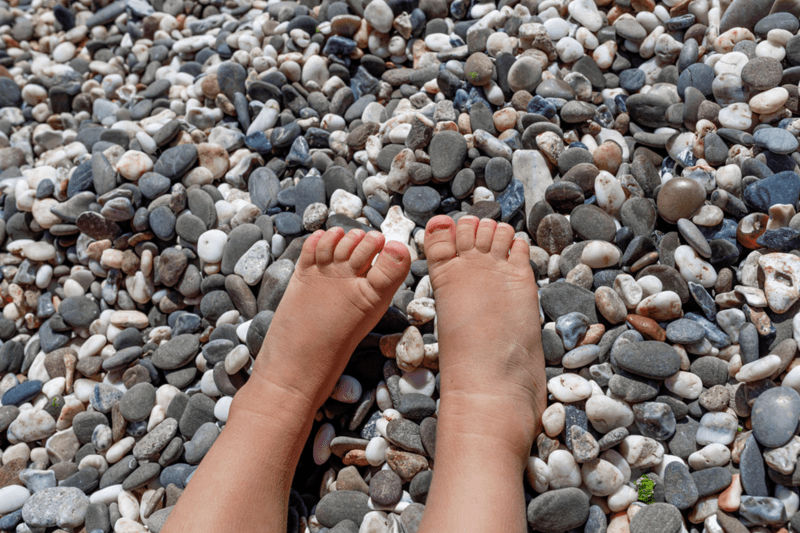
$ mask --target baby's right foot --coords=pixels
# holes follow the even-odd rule
[[[510,225],[468,216],[461,218],[457,226],[448,216],[436,216],[429,221],[425,235],[425,251],[435,298],[438,324],[441,400],[437,424],[436,465],[420,533],[447,531],[480,531],[484,533],[522,533],[527,530],[523,484],[523,472],[546,402],[544,363],[535,279],[529,263],[529,246],[523,240],[514,240],[514,231]]]
[[[523,457],[527,457],[546,404],[546,385],[536,282],[529,260],[529,245],[521,239],[514,240],[514,230],[510,225],[470,216],[461,217],[457,225],[451,218],[442,215],[432,218],[427,225],[425,236],[425,251],[437,309],[440,355],[442,414],[446,415],[450,405],[461,411],[463,407],[485,414],[485,421],[495,427],[484,429],[497,433],[512,445]]]

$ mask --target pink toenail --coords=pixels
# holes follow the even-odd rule
[[[382,251],[398,263],[402,263],[404,260],[404,255],[398,250],[394,249],[394,247],[387,247]]]
[[[450,229],[450,226],[447,224],[442,224],[431,227],[429,231],[430,234],[436,233],[441,231],[445,231]]]

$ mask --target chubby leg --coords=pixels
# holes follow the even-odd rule
[[[385,243],[382,233],[353,230],[346,235],[341,228],[315,232],[306,240],[292,279],[273,319],[249,381],[235,396],[226,426],[194,475],[162,531],[166,533],[188,532],[197,533],[224,531],[257,532],[282,532],[286,530],[289,493],[295,467],[311,429],[314,415],[330,394],[354,349],[385,313],[394,294],[407,276],[410,262],[408,248],[397,242]]]
[[[465,216],[456,224],[447,216],[436,216],[428,222],[425,237],[425,248],[437,309],[440,347],[441,399],[437,429],[436,468],[420,531],[424,533],[443,531],[521,532],[527,531],[522,478],[526,461],[546,403],[546,388],[535,278],[529,263],[529,247],[523,240],[515,240],[512,226]]]

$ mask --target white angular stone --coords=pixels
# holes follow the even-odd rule
[[[413,371],[421,364],[424,358],[424,343],[421,334],[417,328],[413,326],[409,326],[404,332],[395,349],[395,354],[398,367],[405,371]]]
[[[713,266],[702,259],[692,247],[687,245],[681,245],[675,250],[674,255],[676,266],[680,272],[682,277],[688,282],[692,282],[697,283],[708,289],[713,287],[717,278],[717,273]]]
[[[542,423],[546,435],[552,438],[556,438],[560,435],[564,428],[565,422],[565,409],[562,403],[553,403],[542,413]]]
[[[743,365],[740,370],[736,373],[735,378],[737,381],[746,382],[756,381],[770,376],[779,369],[782,363],[781,358],[777,355],[771,354],[750,363]]]
[[[632,468],[648,468],[656,466],[662,462],[664,455],[664,447],[658,442],[650,438],[638,435],[632,435],[625,438],[619,446],[619,453]]]
[[[588,398],[592,393],[592,388],[589,382],[578,374],[566,373],[559,376],[556,376],[550,379],[547,384],[548,391],[559,401],[566,403],[570,403]]]
[[[778,253],[773,253],[760,256],[758,262],[765,274],[764,289],[767,303],[773,312],[781,314],[787,312],[800,298],[800,258],[792,254]]]
[[[537,492],[542,493],[548,490],[550,478],[552,477],[552,473],[547,463],[541,459],[535,456],[531,456],[528,460],[526,471],[526,478],[530,484]]]
[[[270,260],[270,247],[268,242],[264,240],[259,240],[250,247],[239,259],[236,263],[234,269],[234,273],[242,277],[246,284],[252,286],[261,282],[264,272],[269,264]]]
[[[590,397],[586,402],[585,410],[587,417],[594,428],[599,432],[604,434],[616,428],[630,426],[634,421],[633,411],[626,403],[603,395],[596,394]]]
[[[625,482],[622,472],[611,463],[602,459],[598,458],[582,465],[581,470],[583,482],[591,494],[595,496],[608,496],[618,490]]]
[[[794,472],[798,457],[800,454],[800,437],[794,436],[787,444],[779,448],[766,450],[763,455],[764,459],[768,466],[783,474],[790,475]]]
[[[609,242],[597,240],[587,241],[581,255],[581,262],[586,265],[595,269],[604,268],[616,265],[619,261],[621,256],[621,250]]]
[[[712,443],[705,446],[699,450],[691,454],[688,458],[689,465],[695,470],[699,470],[719,466],[724,466],[729,463],[731,455],[730,449],[725,445],[717,443]]]
[[[207,263],[217,263],[221,261],[227,240],[227,236],[222,230],[209,230],[200,235],[197,246],[198,256]]]
[[[681,397],[690,400],[698,399],[702,392],[703,387],[701,378],[697,375],[690,372],[680,371],[665,380],[664,385],[668,390]]]
[[[547,463],[551,472],[549,485],[552,490],[563,488],[580,486],[582,480],[580,467],[570,452],[565,450],[555,450],[549,455]]]

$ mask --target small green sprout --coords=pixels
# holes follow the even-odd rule
[[[55,397],[51,400],[51,406],[54,407],[58,407],[58,399],[59,398]]]
[[[653,502],[654,497],[653,492],[655,482],[643,474],[636,483],[638,491],[638,500],[646,504],[654,503]]]
[[[475,71],[474,71],[470,73],[470,77],[471,76],[473,80],[477,79],[478,75],[479,74]]]
[[[742,432],[743,430],[743,428],[742,427],[738,427],[738,432]]]

